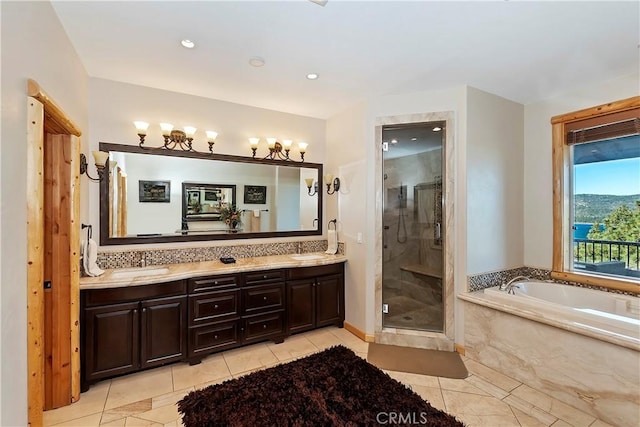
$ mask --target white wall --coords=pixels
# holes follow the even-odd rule
[[[640,91],[640,73],[636,73],[574,89],[546,100],[525,106],[524,159],[524,214],[524,264],[528,266],[551,269],[552,265],[552,236],[553,230],[552,207],[552,139],[550,119],[554,116],[638,95]]]
[[[49,2],[1,2],[2,120],[0,155],[2,189],[0,206],[2,262],[3,266],[12,265],[11,269],[3,268],[0,275],[1,313],[1,378],[0,387],[2,399],[0,425],[7,426],[27,426],[27,400],[26,279],[27,251],[26,222],[26,179],[29,172],[26,168],[26,145],[27,111],[26,80],[33,77],[83,131],[87,129],[87,76]]]
[[[467,251],[467,275],[519,267],[523,265],[523,154],[524,110],[522,105],[470,87],[467,91],[467,159],[466,173],[467,187],[467,235],[466,239]]]
[[[297,142],[304,141],[310,143],[304,161],[322,164],[325,160],[325,121],[321,120],[184,94],[95,78],[89,78],[89,138],[91,150],[98,150],[98,142],[137,145],[139,141],[133,124],[133,120],[142,120],[151,123],[145,144],[149,146],[158,146],[163,143],[159,122],[170,122],[178,129],[190,125],[198,129],[194,142],[194,148],[199,151],[208,151],[204,130],[216,130],[219,134],[214,149],[216,153],[247,156],[252,155],[247,138],[257,136],[263,139],[256,155],[264,157],[268,152],[264,138],[272,136],[280,139],[291,139],[295,142],[290,156],[298,160]],[[83,215],[83,222],[90,222],[97,231],[99,222],[99,186],[93,183],[83,197],[87,202],[88,215]],[[214,241],[203,245],[215,245],[221,243]],[[119,251],[127,246],[118,246]]]

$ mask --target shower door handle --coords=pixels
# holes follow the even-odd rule
[[[441,237],[441,223],[435,223],[435,237],[436,239],[440,239]]]
[[[386,230],[390,229],[389,228],[389,226],[383,226],[383,230],[382,239],[383,249],[386,249],[387,247],[386,240],[387,242]]]

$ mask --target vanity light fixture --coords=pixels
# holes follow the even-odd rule
[[[107,162],[108,162],[109,154],[108,152],[98,151],[92,151],[93,156],[98,175],[97,179],[88,174],[88,165],[86,156],[82,152],[80,155],[80,175],[85,174],[91,181],[98,182],[103,180],[105,175],[104,173]]]
[[[325,184],[327,188],[327,194],[329,195],[333,194],[338,191],[339,191],[340,187],[340,179],[337,177],[334,178],[332,174],[325,174],[324,177]],[[331,188],[333,185],[333,189]]]
[[[275,137],[266,137],[269,153],[261,160],[273,160],[296,161],[291,159],[289,155],[293,141],[286,139],[279,143]],[[252,158],[256,158],[257,149],[261,138],[253,137],[248,139],[252,153]],[[304,162],[304,155],[308,146],[307,142],[299,142],[298,147],[301,158],[300,162]]]
[[[318,181],[314,182],[314,178],[305,178],[305,182],[307,186],[308,190],[308,194],[309,196],[313,196],[317,194],[318,192]],[[312,191],[312,186],[313,188],[313,194]]]
[[[192,146],[193,139],[197,129],[191,126],[185,126],[184,130],[174,129],[173,125],[169,123],[160,123],[160,126],[164,140],[163,146],[157,147],[172,150],[178,148],[182,149],[184,151],[195,151]],[[144,144],[149,125],[147,122],[139,121],[134,121],[135,126],[140,140],[139,147],[144,148]],[[209,144],[209,152],[213,154],[213,149],[218,133],[214,131],[206,131],[208,146]]]

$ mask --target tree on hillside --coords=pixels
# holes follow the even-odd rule
[[[602,231],[599,223],[594,223],[586,238],[593,240],[608,240],[634,242],[640,241],[640,200],[637,200],[634,211],[624,205],[620,206],[603,219],[604,228]]]
[[[587,262],[598,263],[610,261],[625,261],[627,269],[637,269],[640,247],[621,244],[613,244],[601,243],[597,241],[640,242],[640,200],[636,200],[634,210],[622,204],[603,219],[604,230],[598,222],[593,225],[587,236],[588,242],[574,246],[574,256],[577,261],[583,260]]]

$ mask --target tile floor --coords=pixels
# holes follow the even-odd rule
[[[44,412],[45,426],[168,426],[177,427],[182,426],[176,404],[189,391],[298,358],[338,344],[347,346],[365,359],[368,345],[344,329],[324,328],[290,337],[280,344],[266,342],[228,351],[210,356],[197,366],[179,363],[111,380],[105,380],[93,386],[74,405]],[[468,426],[528,426],[580,426],[603,427],[607,424],[480,364],[467,358],[463,358],[470,374],[466,379],[459,380],[387,371],[389,375],[407,385],[434,406],[455,416]]]

